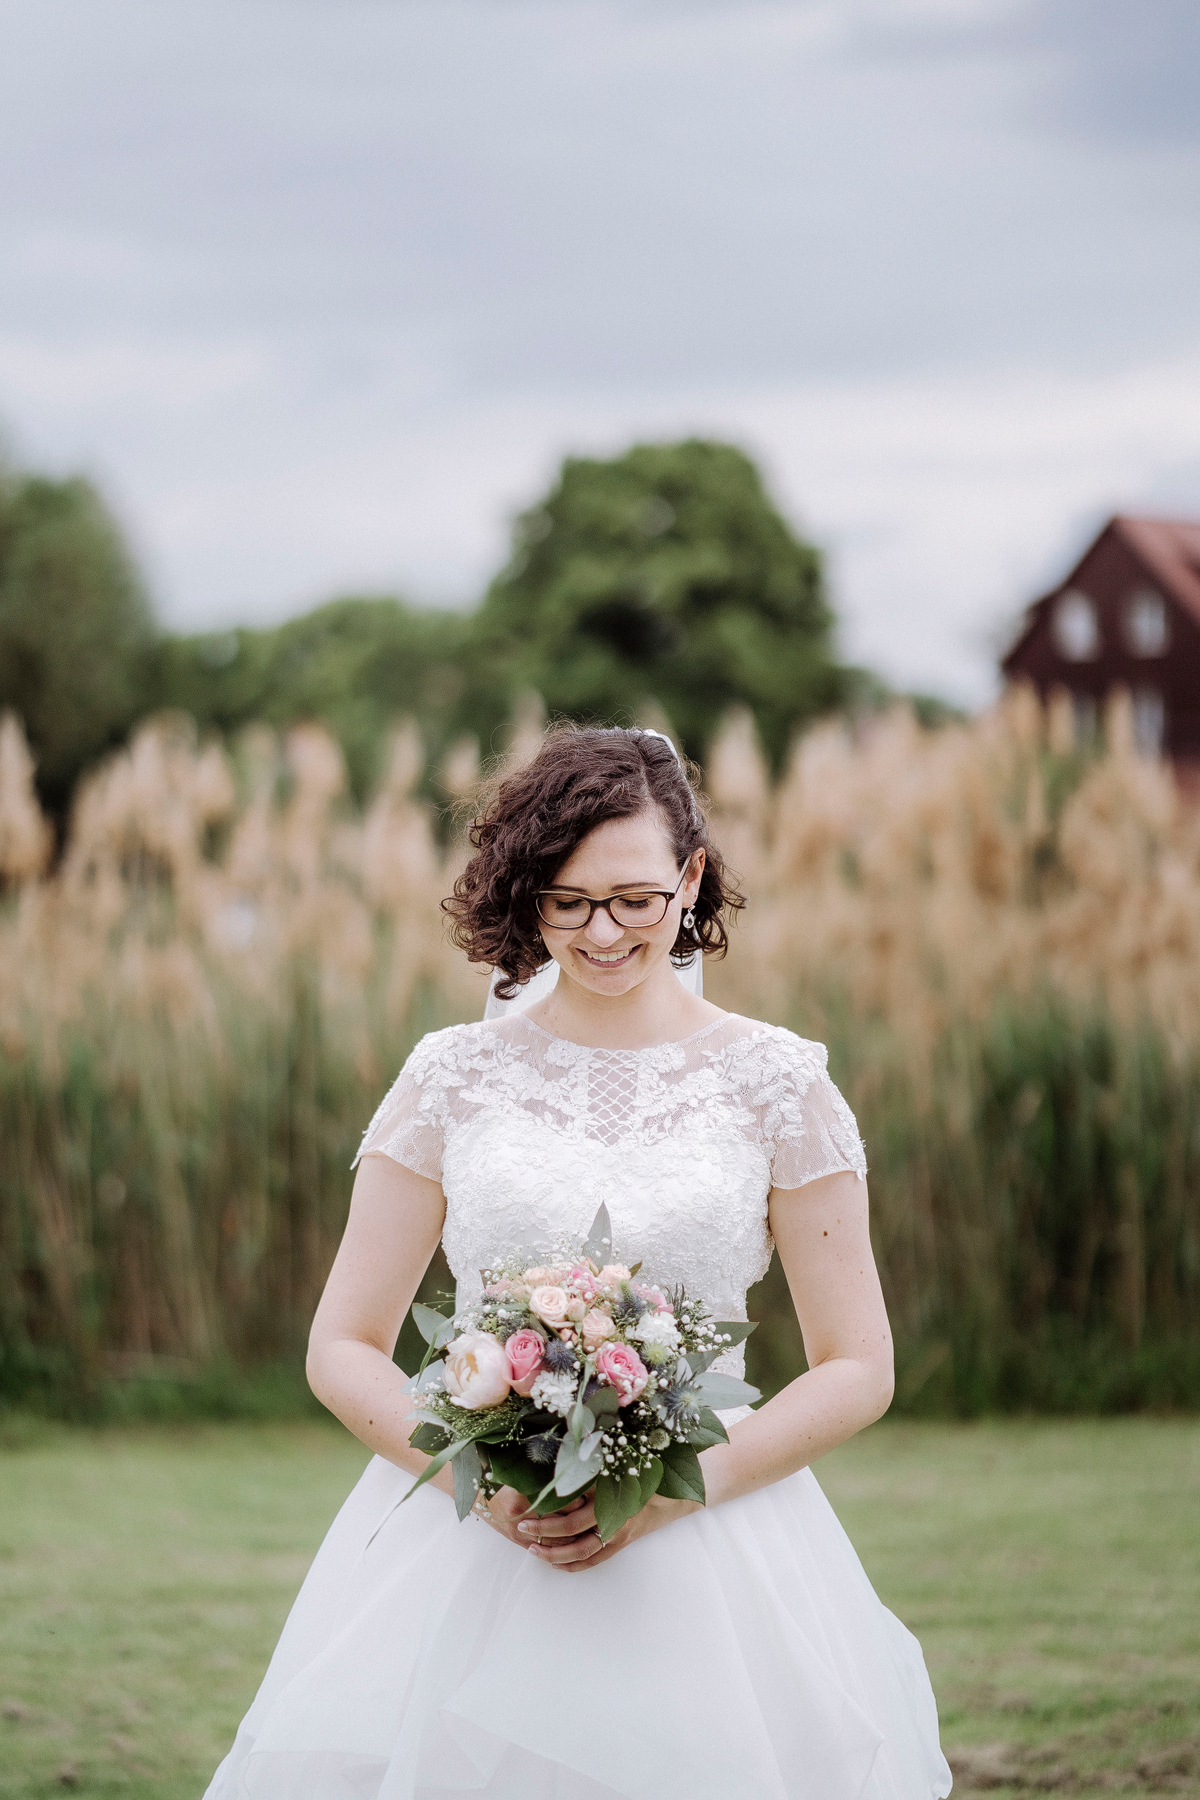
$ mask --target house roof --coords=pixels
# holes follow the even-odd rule
[[[1078,575],[1106,537],[1111,535],[1120,541],[1142,566],[1148,577],[1163,593],[1185,609],[1200,624],[1200,520],[1158,519],[1117,515],[1111,519],[1064,580],[1029,606],[1024,627],[1001,662],[1006,671],[1025,645],[1049,603],[1077,580]]]
[[[1138,518],[1118,515],[1111,522],[1111,529],[1135,554],[1161,589],[1185,608],[1200,622],[1200,521]]]

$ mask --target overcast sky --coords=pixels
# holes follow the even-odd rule
[[[827,549],[845,653],[902,682],[974,704],[993,692],[996,637],[1112,509],[1200,513],[1200,10],[1196,0],[205,0],[0,0],[0,421],[19,464],[91,471],[127,522],[165,621],[193,629],[280,618],[339,591],[401,591],[417,599],[469,605],[503,555],[510,514],[537,495],[566,451],[613,453],[634,439],[700,432],[736,440],[758,456],[788,516]]]

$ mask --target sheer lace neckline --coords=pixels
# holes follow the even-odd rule
[[[586,1045],[549,1031],[524,1014],[517,1015],[521,1022],[554,1044],[589,1054],[613,1056],[644,1056],[663,1051],[682,1049],[695,1043],[719,1027],[740,1018],[736,1013],[724,1012],[706,1025],[678,1040],[666,1040],[657,1044],[627,1048]]]

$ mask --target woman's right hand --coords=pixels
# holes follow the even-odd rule
[[[540,1541],[560,1548],[587,1532],[573,1530],[570,1515],[588,1506],[588,1530],[592,1530],[590,1507],[585,1496],[578,1496],[566,1506],[537,1520],[537,1530],[527,1532],[517,1531],[521,1521],[533,1522],[537,1517],[532,1511],[527,1497],[511,1487],[504,1486],[486,1504],[486,1510],[480,1508],[480,1515],[511,1542],[526,1550],[535,1549]]]

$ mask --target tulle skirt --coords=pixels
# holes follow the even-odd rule
[[[748,1497],[688,1516],[632,1544],[595,1570],[571,1576],[539,1562],[472,1517],[460,1524],[448,1496],[428,1486],[399,1506],[413,1478],[377,1457],[368,1467],[329,1531],[291,1612],[261,1688],[208,1791],[207,1800],[437,1800],[461,1794],[512,1800],[930,1800],[949,1794],[951,1775],[939,1747],[936,1710],[919,1643],[879,1601],[811,1470]]]

